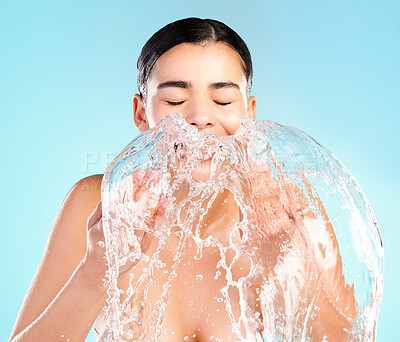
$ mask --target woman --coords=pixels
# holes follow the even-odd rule
[[[245,43],[233,30],[220,22],[208,19],[188,18],[168,24],[153,35],[143,48],[138,60],[138,82],[139,94],[134,94],[133,103],[134,122],[140,133],[153,127],[169,113],[180,112],[190,125],[196,126],[201,133],[212,133],[218,136],[231,135],[238,129],[241,115],[255,118],[256,100],[250,93],[252,82],[252,65],[250,53]],[[107,268],[104,261],[104,250],[99,242],[104,241],[101,213],[101,187],[102,175],[95,175],[83,179],[74,185],[64,200],[52,227],[44,254],[20,309],[10,340],[15,341],[84,341],[94,323],[97,333],[102,334],[102,311],[107,295],[102,282]],[[214,336],[224,340],[235,340],[236,336],[230,332],[229,320],[223,312],[213,318],[213,327],[206,316],[199,315],[190,306],[199,308],[205,305],[210,312],[218,311],[217,304],[209,299],[215,289],[194,293],[194,288],[186,283],[180,287],[175,297],[171,295],[163,326],[162,341],[189,340],[208,341]],[[220,195],[219,201],[228,204],[223,207],[217,204],[206,218],[208,232],[222,239],[225,235],[223,228],[226,222],[239,219],[239,211],[230,193]],[[124,266],[120,273],[120,288],[127,288],[129,273],[135,263]],[[206,159],[192,177],[202,179],[207,177],[210,161]],[[142,250],[151,254],[152,237],[144,233],[142,241]],[[163,207],[159,204],[154,210],[154,221],[163,219]],[[215,273],[215,258],[211,254],[204,257],[213,268]],[[338,334],[336,341],[344,339],[343,332]],[[213,223],[216,216],[218,223]],[[318,333],[318,338],[324,336]]]

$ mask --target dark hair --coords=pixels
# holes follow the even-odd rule
[[[218,42],[223,42],[229,44],[240,56],[244,64],[243,67],[246,77],[246,94],[248,99],[252,85],[253,69],[250,51],[245,43],[237,33],[225,24],[219,21],[211,19],[203,19],[192,17],[178,20],[168,24],[156,32],[145,44],[137,61],[138,75],[137,83],[139,92],[145,102],[147,98],[147,84],[154,65],[160,56],[167,51],[178,44],[185,43]]]

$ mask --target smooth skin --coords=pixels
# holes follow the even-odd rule
[[[101,215],[101,183],[103,175],[94,175],[81,180],[74,185],[67,195],[61,206],[51,229],[46,247],[34,277],[24,299],[10,337],[10,341],[84,341],[86,337],[99,315],[107,297],[106,290],[102,281],[106,268],[104,261],[104,249],[98,243],[104,240]],[[184,43],[176,46],[165,53],[157,60],[148,83],[148,92],[146,104],[138,93],[133,96],[133,110],[135,127],[141,132],[153,127],[169,113],[181,113],[189,124],[195,126],[203,133],[212,133],[218,136],[231,135],[239,128],[241,116],[256,118],[256,97],[246,98],[246,82],[242,60],[235,50],[222,42],[196,44]],[[219,202],[211,209],[204,221],[211,222],[213,217],[220,217],[221,222],[228,218],[227,213],[237,210],[237,205],[230,200],[230,207],[225,206],[221,214]],[[206,179],[210,161],[204,161],[202,167],[192,174],[194,179]],[[151,236],[138,232],[142,237],[142,249],[145,253],[151,246]],[[120,279],[122,283],[135,263],[131,263],[121,271]],[[154,210],[154,221],[162,219],[163,213],[162,206],[157,206]],[[210,226],[216,236],[224,234],[219,225]],[[228,193],[219,197],[220,202],[231,198],[232,194]],[[197,341],[208,341],[207,337],[196,336]],[[171,341],[179,340],[176,335]],[[326,316],[330,317],[328,307]]]

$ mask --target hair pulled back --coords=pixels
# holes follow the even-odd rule
[[[243,62],[243,69],[246,76],[246,94],[249,99],[252,85],[253,69],[250,51],[245,43],[239,35],[233,30],[222,22],[211,19],[204,19],[193,17],[178,20],[168,24],[156,32],[146,43],[143,47],[137,62],[138,74],[137,84],[139,92],[145,103],[147,99],[147,86],[150,75],[154,65],[160,56],[170,49],[179,44],[184,43],[191,43],[212,42],[210,43],[223,42],[229,44],[240,56]]]

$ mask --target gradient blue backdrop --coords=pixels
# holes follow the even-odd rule
[[[400,7],[400,1],[306,1],[229,1],[205,0],[197,3],[184,1],[16,1],[0,2],[0,33],[1,195],[2,246],[0,250],[2,262],[0,304],[0,340],[5,341],[10,333],[22,300],[41,257],[52,223],[64,197],[75,182],[89,174],[103,173],[109,161],[138,134],[132,122],[131,99],[136,90],[136,61],[143,45],[154,32],[171,21],[190,16],[218,19],[235,29],[247,43],[252,54],[254,66],[254,84],[252,92],[258,99],[257,119],[269,119],[302,129],[338,156],[355,176],[366,194],[378,219],[385,247],[385,273],[384,298],[378,325],[378,341],[393,341],[397,336],[399,297],[399,241],[398,205],[400,165],[399,154]],[[91,333],[87,340],[94,341]]]

